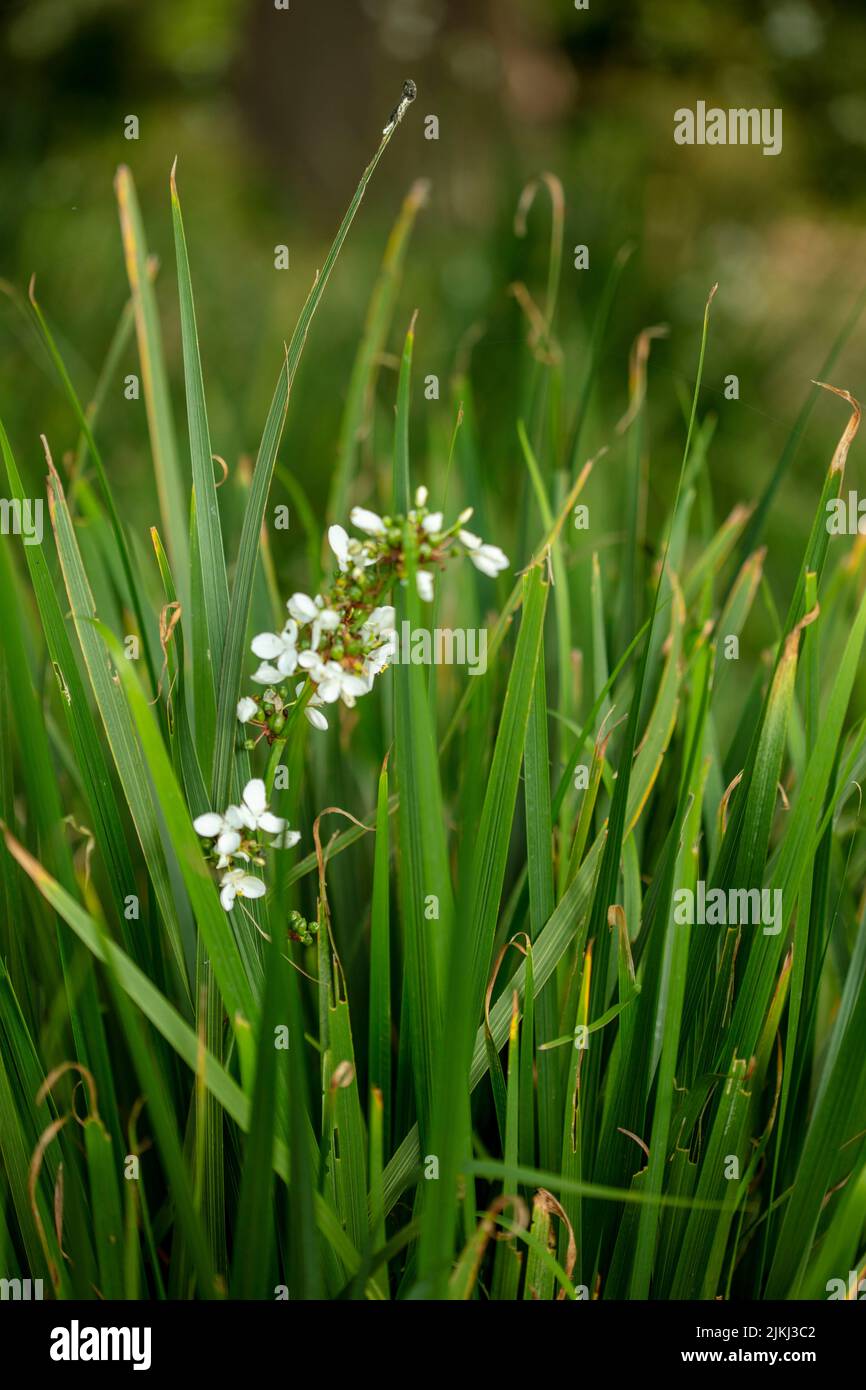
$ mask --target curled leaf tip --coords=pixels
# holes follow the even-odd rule
[[[814,379],[813,384],[831,392],[847,402],[851,408],[852,414],[838,443],[831,462],[830,474],[843,473],[849,450],[859,428],[861,416],[861,408],[859,402],[846,390]]]

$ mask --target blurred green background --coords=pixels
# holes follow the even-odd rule
[[[507,514],[522,467],[513,408],[527,326],[508,285],[520,279],[543,301],[549,221],[543,198],[532,209],[528,237],[514,237],[514,214],[523,184],[542,169],[560,176],[567,199],[565,254],[558,328],[564,355],[563,415],[571,418],[600,297],[617,250],[634,243],[612,316],[583,451],[612,444],[590,492],[615,542],[617,478],[624,447],[613,428],[626,409],[628,348],[642,326],[667,322],[671,337],[655,345],[650,367],[650,511],[668,504],[684,439],[678,386],[693,381],[704,301],[718,280],[702,406],[719,414],[711,461],[718,514],[756,496],[774,466],[811,379],[865,282],[862,221],[866,182],[866,16],[861,5],[794,0],[620,0],[578,12],[570,0],[294,0],[285,12],[268,0],[11,0],[2,20],[0,274],[21,292],[35,272],[40,302],[63,347],[80,393],[88,399],[127,295],[112,179],[119,162],[133,168],[152,251],[163,266],[157,282],[181,441],[184,419],[168,175],[175,155],[196,292],[213,446],[232,468],[256,450],[286,338],[405,77],[414,77],[420,93],[376,174],[313,329],[296,386],[280,458],[297,474],[321,516],[335,454],[340,412],[368,298],[390,226],[413,179],[429,178],[432,192],[413,235],[391,346],[418,307],[417,377],[438,374],[443,398],[417,407],[419,441],[447,439],[454,410],[447,385],[469,330],[482,465]],[[0,296],[0,409],[33,483],[42,476],[40,431],[60,454],[75,444],[75,428],[34,335],[8,295]],[[783,600],[844,415],[838,401],[821,399],[770,524],[770,574],[784,575]],[[122,376],[139,368],[132,340],[103,416],[101,435],[122,508],[144,528],[157,518],[143,404],[123,400]],[[681,148],[673,142],[673,112],[697,102],[784,109],[784,148],[776,159],[755,148]],[[831,379],[857,394],[862,388],[865,326],[857,327]],[[387,364],[380,383],[379,451],[385,457],[394,378]],[[589,245],[590,269],[574,270],[570,247]],[[290,270],[274,270],[274,246],[290,247]],[[724,400],[724,378],[739,376],[740,401]],[[428,113],[441,122],[438,141],[423,138]],[[139,118],[139,140],[124,139],[124,119]],[[852,484],[863,474],[854,452]]]

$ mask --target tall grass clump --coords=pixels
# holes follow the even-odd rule
[[[650,349],[663,330],[635,325],[627,408],[596,399],[596,377],[627,256],[617,257],[581,362],[562,352],[557,324],[565,200],[552,175],[529,187],[518,208],[521,233],[552,208],[548,282],[540,303],[518,286],[529,327],[510,402],[517,489],[485,450],[473,405],[477,383],[465,352],[425,454],[413,427],[415,323],[400,299],[400,276],[426,190],[411,188],[388,243],[347,386],[326,514],[318,520],[306,484],[323,463],[279,454],[286,413],[305,410],[294,383],[302,351],[328,361],[312,322],[372,176],[415,91],[408,83],[285,346],[272,344],[278,379],[252,470],[231,480],[243,494],[243,517],[222,503],[200,354],[194,278],[174,168],[170,185],[186,426],[176,423],[145,230],[129,170],[115,180],[130,296],[93,402],[82,400],[34,287],[22,302],[69,408],[64,438],[0,435],[9,517],[46,512],[44,543],[0,543],[0,829],[0,1274],[41,1280],[56,1298],[820,1299],[866,1262],[866,935],[860,805],[866,734],[859,670],[866,626],[866,546],[827,529],[860,418],[854,397],[834,386],[838,434],[827,438],[799,564],[781,584],[765,577],[767,519],[823,387],[813,386],[778,467],[756,461],[757,498],[721,517],[701,381],[714,295],[694,321],[695,377],[683,409],[678,479],[649,519]],[[122,511],[101,406],[135,334],[156,486],[154,510]],[[589,413],[607,426],[609,450],[586,459]],[[461,665],[431,659],[442,636],[478,657]],[[614,534],[593,522],[605,496],[613,499]],[[399,365],[394,382],[379,369],[396,339]],[[831,377],[841,338],[820,371]]]

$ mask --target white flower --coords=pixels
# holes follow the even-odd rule
[[[243,724],[247,723],[258,711],[258,707],[255,701],[249,697],[242,697],[237,706],[237,718]]]
[[[474,512],[474,508],[468,507],[458,516],[458,524],[463,525],[470,520]]]
[[[347,671],[337,661],[329,661],[323,665],[320,672],[310,673],[318,685],[318,693],[322,701],[327,704],[333,703],[342,698],[345,705],[350,709],[354,706],[356,698],[368,692],[367,683],[362,677]]]
[[[478,570],[489,577],[495,578],[499,573],[507,568],[509,564],[508,558],[501,549],[494,545],[488,544],[482,544],[479,548],[469,551],[469,558]]]
[[[364,622],[361,629],[361,637],[367,641],[384,636],[388,636],[394,631],[395,613],[394,607],[389,605],[383,605],[372,610]]]
[[[420,508],[425,506],[428,498],[428,489],[422,485],[416,489],[415,500],[416,506]]]
[[[232,910],[237,896],[252,898],[256,898],[264,896],[266,890],[263,881],[247,873],[242,869],[232,869],[227,872],[220,881],[220,900],[223,907],[227,912]]]
[[[506,569],[509,563],[508,558],[500,548],[494,545],[483,543],[481,539],[468,531],[460,530],[457,537],[466,548],[471,561],[479,571],[490,577],[496,577],[500,571]]]
[[[422,527],[426,534],[434,534],[441,531],[443,523],[443,512],[435,512],[427,515],[422,522]]]
[[[235,812],[240,819],[241,824],[251,831],[262,830],[269,834],[277,835],[285,829],[287,823],[284,818],[274,816],[267,808],[265,785],[262,779],[254,778],[247,783],[244,789],[241,805],[237,807],[229,807],[226,813]]]
[[[359,507],[354,507],[350,514],[350,520],[355,527],[369,535],[380,536],[386,534],[386,529],[382,518],[372,511]]]
[[[285,625],[281,634],[267,632],[256,635],[251,644],[251,652],[263,660],[259,670],[253,678],[260,683],[277,682],[293,674],[297,666],[297,622],[290,618]]]
[[[234,807],[230,806],[224,816],[214,812],[207,812],[197,817],[192,823],[197,834],[203,838],[216,840],[218,849],[222,852],[229,853],[240,844],[240,837],[236,832],[242,828],[243,823]]]
[[[434,584],[433,575],[428,571],[422,570],[418,570],[416,574],[416,583],[419,596],[423,601],[428,602],[432,601],[434,597]]]
[[[368,686],[364,679],[346,670],[336,661],[323,662],[316,653],[310,651],[301,653],[299,664],[308,671],[310,679],[317,685],[318,703],[332,704],[341,697],[348,708],[353,707],[357,697],[368,692]],[[310,722],[320,728],[318,721],[311,718]]]
[[[375,557],[367,552],[363,543],[349,536],[343,527],[338,525],[332,525],[329,529],[328,534],[329,544],[337,559],[341,574],[353,568],[365,569],[374,563]],[[372,512],[364,515],[373,516]]]
[[[335,524],[328,529],[328,538],[330,546],[338,562],[340,572],[345,573],[349,567],[349,546],[350,542],[348,534],[342,526]]]
[[[319,610],[312,598],[301,592],[295,592],[287,602],[288,610],[292,618],[300,624],[307,624],[312,622],[319,616]]]

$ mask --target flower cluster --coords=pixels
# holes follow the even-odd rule
[[[292,848],[300,839],[300,833],[289,829],[286,820],[271,813],[268,808],[265,785],[261,779],[253,778],[245,786],[240,805],[229,805],[224,813],[206,812],[193,821],[194,830],[204,839],[211,841],[207,855],[220,873],[220,899],[225,911],[232,911],[237,897],[257,898],[265,895],[265,883],[235,861],[264,867],[264,846],[260,838],[262,833],[273,837],[267,848]]]
[[[319,730],[329,727],[322,707],[341,701],[349,708],[372,688],[375,678],[386,668],[395,651],[394,608],[383,602],[396,583],[407,584],[408,572],[405,544],[408,530],[415,551],[417,592],[424,602],[433,601],[435,569],[442,569],[450,555],[465,554],[480,572],[494,578],[510,563],[502,550],[464,529],[473,512],[466,509],[452,526],[445,528],[442,512],[427,509],[427,488],[420,487],[408,516],[383,516],[356,506],[349,520],[364,538],[351,537],[340,524],[329,527],[328,539],[339,569],[329,590],[314,597],[296,591],[286,604],[289,616],[281,632],[258,633],[250,647],[261,663],[250,679],[264,688],[260,695],[245,695],[236,706],[238,719],[271,742],[283,733],[290,713],[299,706],[310,723]],[[257,740],[247,739],[246,747],[253,748]]]

